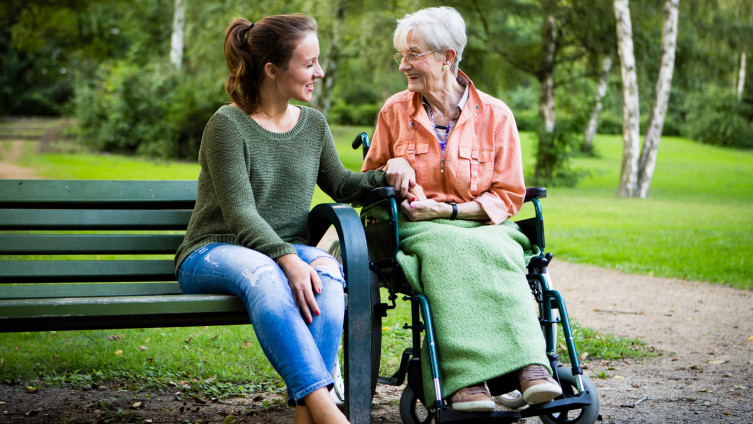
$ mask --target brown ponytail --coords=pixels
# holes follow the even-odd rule
[[[260,109],[260,93],[264,75],[264,64],[271,63],[282,70],[287,66],[299,41],[309,33],[318,31],[316,21],[310,16],[302,14],[268,16],[254,23],[244,19],[236,18],[231,22],[226,31],[224,50],[226,61],[230,74],[225,85],[225,89],[237,106],[249,114]]]

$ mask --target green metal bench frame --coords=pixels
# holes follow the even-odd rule
[[[172,256],[181,242],[196,199],[196,181],[29,180],[0,180],[0,332],[69,330],[249,324],[249,317],[242,302],[236,296],[215,294],[184,295],[176,281]],[[369,423],[371,400],[370,375],[371,352],[370,341],[371,309],[367,246],[359,216],[351,206],[343,204],[319,204],[309,214],[312,246],[317,244],[330,226],[334,225],[340,241],[345,278],[348,284],[344,345],[345,411],[352,423]]]

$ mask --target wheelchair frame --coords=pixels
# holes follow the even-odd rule
[[[401,416],[411,406],[402,404],[420,402],[426,406],[427,416],[424,420],[412,414],[412,418],[402,417],[405,424],[427,423],[435,419],[437,423],[500,423],[513,422],[525,417],[542,416],[543,422],[593,423],[598,415],[599,399],[595,386],[582,372],[565,303],[560,293],[552,288],[547,268],[553,254],[544,252],[545,242],[542,210],[539,199],[546,197],[546,188],[526,188],[525,202],[534,205],[535,217],[516,222],[527,237],[540,248],[541,253],[529,261],[527,279],[539,309],[539,319],[546,343],[546,353],[553,371],[553,377],[563,386],[563,395],[550,402],[512,411],[476,412],[453,411],[442,397],[438,362],[429,302],[425,296],[412,290],[405,280],[395,257],[399,249],[398,222],[398,203],[393,189],[388,187],[375,190],[365,200],[360,214],[369,247],[369,267],[371,271],[372,320],[372,350],[377,372],[380,359],[381,335],[373,333],[381,330],[381,319],[387,316],[387,311],[395,308],[398,294],[404,294],[403,300],[411,300],[411,323],[403,327],[412,330],[412,346],[404,350],[398,370],[391,377],[378,377],[379,384],[400,385],[408,378],[408,385],[401,400]],[[426,334],[435,399],[434,405],[426,405],[421,377],[420,352],[422,330]],[[556,350],[556,324],[561,324],[572,367],[566,371],[560,363]],[[368,148],[368,138],[364,132],[354,139],[353,148],[363,145],[365,157]],[[386,209],[389,214],[389,222],[379,221],[370,213],[376,208]],[[489,382],[492,392],[506,393],[516,389],[508,384],[495,385]],[[386,287],[389,293],[388,304],[381,301],[378,287]],[[580,414],[572,420],[568,418],[568,411],[581,410]],[[555,316],[553,309],[559,310],[559,319]]]

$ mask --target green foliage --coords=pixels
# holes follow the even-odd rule
[[[570,158],[573,150],[577,145],[578,136],[574,132],[570,131],[568,123],[560,123],[552,133],[540,132],[539,140],[536,146],[536,163],[539,164],[533,175],[526,178],[529,184],[540,186],[558,187],[556,186],[574,187],[584,172],[573,169],[570,163]]]
[[[329,122],[344,125],[375,125],[381,104],[367,103],[352,105],[347,104],[339,98],[331,107],[327,116]]]
[[[82,141],[102,151],[141,155],[160,158],[177,157],[195,157],[205,122],[220,104],[205,90],[197,90],[193,80],[180,74],[167,63],[157,62],[138,67],[124,60],[102,65],[94,79],[80,80],[74,101],[79,130]]]
[[[753,148],[753,99],[738,100],[732,90],[709,87],[704,91],[688,99],[687,106],[687,122],[686,127],[688,136],[707,144],[729,147]]]

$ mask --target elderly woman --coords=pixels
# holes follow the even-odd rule
[[[420,10],[399,20],[394,36],[395,58],[408,81],[407,90],[389,97],[380,112],[371,147],[363,165],[363,171],[381,168],[396,173],[398,163],[409,165],[415,170],[415,178],[404,178],[402,192],[407,194],[401,205],[399,261],[414,289],[426,295],[432,307],[436,333],[443,398],[448,398],[452,409],[468,411],[493,410],[496,406],[484,383],[498,377],[517,377],[524,399],[530,404],[547,402],[561,394],[561,388],[551,376],[543,338],[525,275],[526,255],[531,253],[531,244],[508,219],[520,210],[525,194],[519,138],[513,114],[503,102],[476,89],[471,81],[458,67],[466,42],[465,24],[459,13],[448,6]],[[394,158],[406,158],[387,167],[387,161]]]

